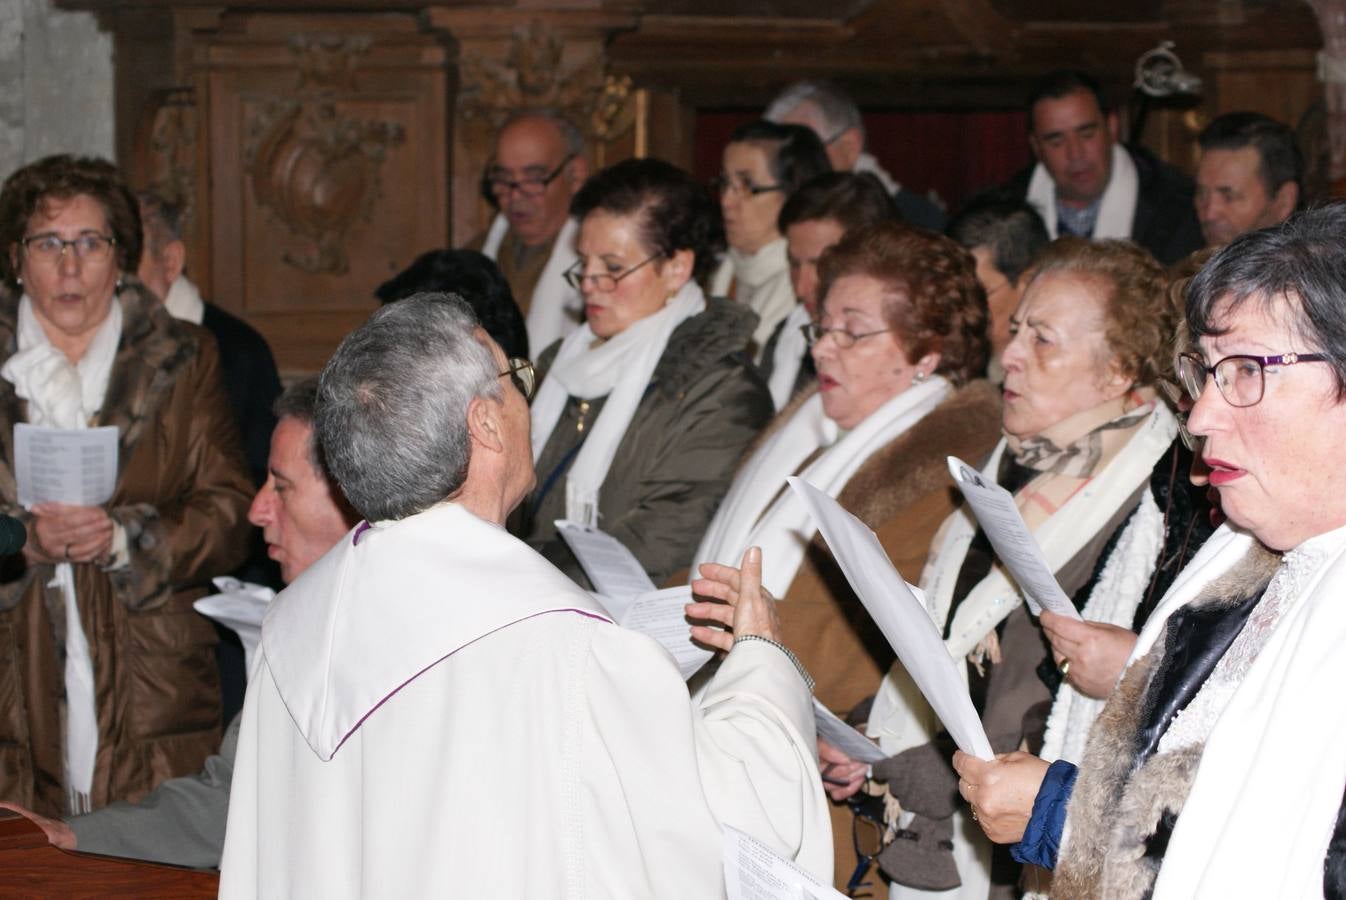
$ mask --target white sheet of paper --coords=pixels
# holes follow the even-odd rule
[[[58,429],[19,423],[14,425],[15,469],[19,502],[25,509],[46,501],[85,506],[100,506],[111,498],[116,485],[118,456],[118,429],[114,426],[85,429]]]
[[[723,827],[724,873],[728,900],[845,900],[844,895],[792,862],[780,856],[764,844],[744,832],[727,825]]]
[[[956,665],[921,601],[895,569],[874,532],[821,491],[794,475],[786,480],[808,508],[846,578],[959,748],[986,761],[993,758],[993,751]]]
[[[712,651],[703,648],[693,642],[690,636],[690,625],[683,609],[691,600],[691,586],[684,585],[662,590],[647,592],[631,599],[621,614],[613,616],[620,626],[649,635],[672,655],[684,679],[688,679],[712,657]],[[607,597],[601,598],[605,605],[609,602]]]
[[[631,552],[618,540],[598,529],[590,529],[566,520],[555,520],[555,525],[559,533],[573,552],[598,593],[613,598],[631,597],[654,591],[656,587]]]
[[[815,698],[814,707],[817,735],[845,753],[852,759],[872,764],[886,758],[886,754],[872,741],[835,715]]]
[[[205,596],[192,603],[198,612],[232,629],[238,634],[245,653],[246,672],[250,675],[257,646],[260,641],[262,621],[271,601],[275,596],[275,591],[265,586],[246,582],[227,576],[211,579],[221,593]]]
[[[1022,590],[1030,611],[1037,617],[1044,607],[1057,614],[1079,619],[1079,613],[1061,589],[1014,501],[1013,495],[958,458],[950,456],[948,462],[950,473],[966,499],[999,558]]]

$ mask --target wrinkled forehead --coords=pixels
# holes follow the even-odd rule
[[[1224,348],[1240,343],[1250,343],[1276,349],[1275,354],[1292,350],[1303,351],[1319,349],[1319,342],[1306,321],[1301,300],[1295,292],[1259,292],[1242,295],[1232,292],[1225,293],[1212,303],[1198,342],[1204,348]]]

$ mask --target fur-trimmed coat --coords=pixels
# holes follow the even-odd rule
[[[139,283],[130,278],[119,294],[125,318],[103,406],[93,425],[118,427],[118,479],[107,511],[126,531],[130,565],[107,573],[92,563],[74,565],[77,594],[93,663],[99,739],[91,796],[95,809],[117,799],[134,799],[167,778],[196,771],[218,744],[221,731],[214,627],[191,608],[192,601],[205,593],[209,578],[232,570],[245,556],[251,488],[231,411],[220,382],[218,352],[208,331],[173,319]],[[64,811],[63,691],[65,615],[59,589],[49,588],[54,566],[28,565],[17,555],[0,565],[0,796],[53,816]],[[7,380],[0,380],[0,512],[32,521],[18,505],[14,469],[13,425],[27,420],[27,406]],[[0,292],[0,365],[16,351],[17,295]]]
[[[628,547],[656,585],[687,564],[730,485],[736,467],[746,447],[770,419],[774,408],[768,391],[745,351],[758,318],[749,308],[722,299],[709,298],[703,312],[684,321],[673,331],[643,396],[616,451],[599,499],[599,526]],[[552,523],[565,512],[565,475],[586,432],[576,429],[581,420],[589,426],[601,413],[606,398],[584,401],[571,396],[536,464],[538,485],[525,503],[516,533],[583,587],[591,586]],[[559,348],[559,341],[545,351],[539,361],[540,374],[548,370]]]
[[[1150,897],[1173,823],[1182,811],[1205,745],[1194,745],[1171,753],[1147,755],[1137,770],[1136,761],[1158,736],[1147,734],[1145,725],[1159,705],[1168,703],[1179,690],[1193,696],[1199,685],[1189,674],[1174,691],[1160,692],[1154,678],[1161,671],[1176,623],[1195,614],[1219,627],[1221,619],[1237,618],[1225,624],[1241,626],[1250,607],[1262,594],[1280,562],[1280,556],[1254,545],[1247,557],[1205,588],[1194,601],[1172,616],[1151,651],[1131,665],[1094,724],[1068,807],[1065,837],[1053,878],[1051,896],[1059,898],[1133,900]],[[1204,666],[1184,655],[1184,669],[1200,672],[1202,682],[1219,656]]]
[[[951,394],[941,405],[863,463],[839,494],[836,501],[875,531],[898,572],[912,584],[918,580],[936,529],[955,509],[958,493],[949,476],[946,458],[951,454],[967,460],[982,460],[999,440],[1001,407],[997,388],[978,379]],[[794,650],[816,681],[815,694],[823,704],[843,715],[873,693],[894,659],[892,649],[850,587],[821,537],[816,535],[778,609],[783,642]],[[784,422],[817,391],[806,391],[778,415],[777,423]]]

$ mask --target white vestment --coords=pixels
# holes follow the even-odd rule
[[[694,707],[673,660],[653,640],[611,624],[593,600],[527,546],[455,504],[445,503],[406,520],[356,529],[275,600],[263,629],[262,650],[245,703],[222,868],[221,897],[515,897],[612,898],[722,896],[721,825],[744,829],[825,880],[831,876],[831,836],[818,776],[809,692],[784,653],[758,640],[737,645]]]

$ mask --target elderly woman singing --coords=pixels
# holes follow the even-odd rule
[[[1139,637],[1128,669],[1101,714],[1078,767],[1014,752],[987,763],[959,755],[960,788],[992,840],[1016,844],[1015,855],[1055,870],[1053,897],[1340,897],[1346,895],[1346,708],[1322,697],[1336,679],[1346,632],[1346,447],[1346,205],[1334,204],[1235,240],[1212,259],[1187,288],[1187,321],[1198,348],[1180,358],[1181,379],[1195,401],[1188,427],[1205,441],[1203,455],[1228,520],[1180,575]]]
[[[1003,439],[982,471],[1009,490],[1059,581],[1086,621],[1044,615],[1040,628],[1023,605],[1021,592],[968,511],[958,511],[939,528],[921,581],[928,609],[952,656],[964,660],[973,698],[994,745],[1008,749],[1047,746],[1049,755],[1075,759],[1101,702],[1163,590],[1211,530],[1201,497],[1186,481],[1190,457],[1178,440],[1178,420],[1156,397],[1154,386],[1166,366],[1176,322],[1161,268],[1144,251],[1126,242],[1064,239],[1047,248],[1011,322],[1013,337],[1004,352]],[[894,757],[873,767],[887,794],[886,841],[877,861],[893,880],[893,898],[961,886],[956,896],[983,900],[990,888],[989,846],[954,813],[956,796],[947,754],[929,743],[939,727],[902,668],[897,665],[881,685],[869,718],[869,732]],[[842,764],[834,772],[852,783],[830,788],[834,798],[858,787],[864,771]],[[1079,645],[1071,656],[1052,651],[1053,628]]]
[[[219,687],[214,656],[215,630],[190,606],[212,576],[231,570],[247,552],[245,515],[252,490],[220,379],[217,349],[207,331],[173,319],[134,277],[141,249],[141,227],[134,199],[110,162],[56,155],[33,163],[12,174],[0,192],[0,276],[6,281],[0,300],[0,510],[26,519],[31,537],[21,558],[8,559],[0,578],[0,796],[48,815],[84,811],[148,790],[165,778],[197,770],[219,741]],[[19,422],[69,430],[108,425],[117,428],[118,470],[112,498],[98,506],[48,502],[20,508],[13,431]]]

